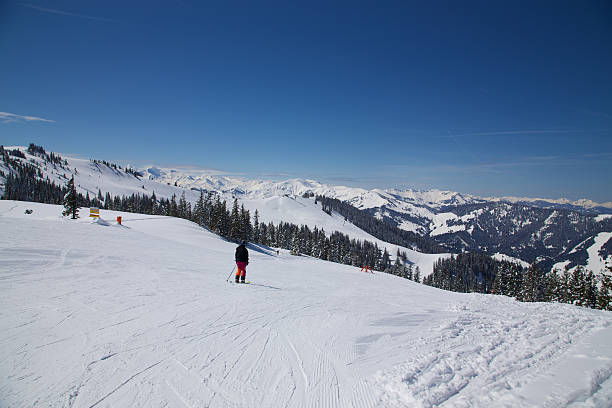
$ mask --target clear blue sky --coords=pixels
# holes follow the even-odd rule
[[[34,142],[54,151],[134,164],[185,165],[208,167],[255,177],[287,175],[352,186],[438,188],[478,194],[581,198],[612,202],[612,5],[607,1],[495,2],[445,2],[215,1],[23,1],[0,1],[0,130],[0,143],[7,145]]]

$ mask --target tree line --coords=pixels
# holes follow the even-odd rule
[[[599,277],[581,266],[577,267],[570,272],[566,269],[561,272],[556,270],[546,273],[542,271],[534,264],[526,268],[516,263],[504,261],[498,261],[484,254],[472,253],[464,253],[445,259],[439,259],[434,265],[433,273],[424,279],[423,283],[432,286],[457,292],[475,292],[509,296],[524,302],[552,302],[567,303],[597,309],[612,310],[610,293],[612,289],[612,276],[607,273],[602,273]]]

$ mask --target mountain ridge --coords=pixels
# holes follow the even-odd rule
[[[499,254],[520,260],[524,263],[539,263],[548,269],[561,266],[571,268],[581,265],[590,265],[602,270],[612,263],[612,253],[607,242],[600,243],[604,236],[599,234],[612,232],[612,221],[607,217],[612,210],[612,203],[597,203],[588,199],[572,201],[566,198],[548,199],[520,197],[483,197],[445,190],[389,189],[368,189],[355,187],[333,186],[315,181],[296,178],[279,181],[208,175],[202,177],[184,176],[179,170],[158,172],[163,180],[196,189],[214,189],[218,188],[237,197],[263,198],[282,195],[319,195],[343,201],[401,229],[432,238],[449,252],[480,251],[493,255]],[[580,242],[598,243],[597,248],[580,246]]]
[[[291,194],[300,195],[310,190],[314,193],[329,196],[333,193],[333,198],[344,198],[350,202],[358,203],[357,207],[363,209],[378,206],[375,202],[368,202],[357,196],[377,194],[390,201],[393,196],[415,204],[437,208],[447,205],[458,205],[491,201],[495,202],[502,201],[513,203],[529,203],[538,207],[546,206],[563,208],[569,206],[588,211],[593,211],[599,213],[612,213],[612,202],[596,202],[587,198],[572,200],[565,198],[550,198],[507,196],[496,197],[491,195],[486,197],[448,190],[434,189],[423,190],[410,188],[402,189],[393,188],[387,189],[376,188],[370,189],[322,183],[315,180],[302,178],[293,178],[277,181],[270,179],[258,179],[241,176],[236,176],[216,170],[204,169],[197,169],[165,168],[157,166],[147,166],[138,169],[144,172],[152,179],[157,179],[164,182],[176,183],[188,188],[205,188],[214,184],[215,188],[225,187],[226,191],[233,189],[248,187],[252,189],[270,187],[278,185],[280,190],[284,190]]]

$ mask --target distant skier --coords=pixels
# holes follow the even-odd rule
[[[236,283],[242,282],[243,283],[245,282],[246,272],[246,267],[248,264],[248,251],[246,248],[246,241],[243,241],[236,249],[235,255],[235,259],[237,267],[237,272],[235,278]]]

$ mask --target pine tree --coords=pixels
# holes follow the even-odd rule
[[[70,218],[74,219],[78,218],[78,211],[77,194],[76,189],[74,183],[74,177],[71,177],[66,186],[66,193],[64,197],[63,204],[64,208],[63,215],[66,216],[71,214],[73,216]]]
[[[193,214],[194,221],[201,226],[205,225],[204,224],[204,202],[203,193],[202,190],[199,198],[194,207]]]
[[[250,221],[250,212],[244,208],[242,204],[240,212],[240,240],[245,241],[252,241],[253,237],[253,227]]]
[[[268,235],[267,231],[267,227],[265,223],[261,223],[259,227],[259,238],[258,242],[266,246],[270,246],[270,245],[267,239]]]
[[[412,265],[410,264],[405,263],[403,269],[403,277],[406,279],[413,280],[413,276]]]
[[[598,292],[596,280],[594,275],[592,271],[588,271],[585,275],[584,286],[584,306],[591,308],[596,308],[598,303],[597,300]]]
[[[219,217],[220,215],[219,224],[219,234],[224,237],[229,237],[231,225],[231,218],[229,210],[227,208],[227,203],[225,199],[221,204],[219,211]]]
[[[598,308],[604,310],[612,310],[612,275],[602,272],[601,277],[601,285],[599,289],[598,298]],[[612,267],[608,267],[609,271],[612,272]]]
[[[584,275],[584,271],[582,266],[578,266],[572,273],[570,288],[571,292],[571,303],[582,306],[586,303],[585,294],[585,288],[584,284],[585,282]]]
[[[572,303],[571,284],[571,275],[568,269],[565,268],[559,279],[559,286],[558,293],[559,301],[565,303]]]
[[[174,217],[177,217],[178,215],[178,206],[176,202],[176,196],[174,193],[170,201],[169,212],[167,215]]]
[[[105,196],[104,204],[104,208],[108,210],[111,210],[113,206],[113,200],[109,192],[107,192]]]
[[[299,255],[299,240],[298,231],[299,230],[295,229],[293,235],[291,243],[291,252],[290,250],[291,255]]]
[[[267,237],[268,245],[275,247],[279,246],[276,239],[276,229],[273,223],[270,222],[268,225],[267,232]]]
[[[561,301],[560,290],[560,281],[556,270],[554,270],[548,274],[547,279],[546,286],[545,301],[550,302],[556,302]]]
[[[377,269],[384,272],[390,272],[390,267],[391,263],[389,254],[386,248],[385,248],[383,252],[382,257],[380,258],[376,269]]]
[[[523,286],[523,272],[521,268],[517,266],[511,268],[511,274],[509,278],[509,295],[520,301],[524,300],[522,296],[523,294],[522,288]]]
[[[259,217],[258,211],[256,208],[254,215],[253,235],[253,241],[256,242],[261,242],[260,234]]]
[[[239,210],[237,197],[234,200],[232,209],[230,217],[230,225],[229,238],[237,243],[241,238],[241,220]]]
[[[536,276],[537,269],[533,263],[527,270],[525,274],[524,274],[521,291],[521,300],[527,302],[534,302],[536,297],[535,295],[537,282],[536,281],[537,277]]]
[[[158,207],[157,198],[154,191],[153,191],[151,199],[151,214],[158,214]]]
[[[177,212],[177,216],[180,218],[189,218],[189,215],[187,209],[187,203],[185,195],[185,192],[183,192],[179,200],[179,202]]]
[[[417,265],[415,269],[414,276],[414,281],[418,283],[422,283],[420,282],[421,280],[420,276],[421,274],[420,267]]]
[[[403,268],[401,262],[401,258],[399,248],[398,248],[396,252],[396,255],[394,264],[392,270],[393,275],[400,276],[402,276]]]

